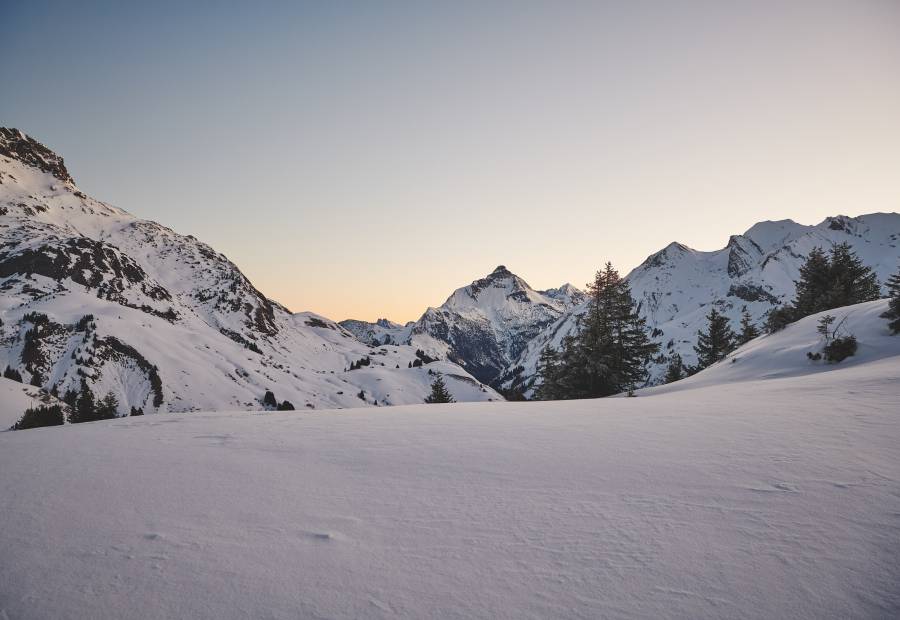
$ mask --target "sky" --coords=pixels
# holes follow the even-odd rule
[[[530,2],[445,2],[47,3],[36,1],[11,3],[3,9],[4,34],[0,42],[0,124],[20,128],[62,155],[81,189],[100,199],[203,240],[235,262],[261,291],[296,311],[309,310],[340,318],[411,320],[502,263],[540,290],[569,282],[581,287],[607,259],[625,273],[674,239],[699,250],[717,249],[759,220],[790,218],[811,225],[830,215],[900,210],[900,2],[893,0]]]

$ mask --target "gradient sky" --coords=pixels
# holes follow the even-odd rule
[[[204,240],[233,260],[263,292],[294,310],[313,310],[334,318],[414,320],[427,306],[441,304],[452,290],[504,264],[538,288],[584,282],[607,259],[626,272],[674,239],[698,249],[717,249],[758,220],[789,218],[813,224],[830,215],[900,210],[900,2],[893,0],[623,2],[482,2],[162,3],[18,2],[5,4],[0,52],[0,124],[21,128],[63,155],[79,186],[91,195]]]

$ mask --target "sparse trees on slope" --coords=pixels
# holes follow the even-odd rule
[[[431,394],[425,399],[425,403],[431,404],[444,403],[451,403],[455,402],[452,396],[446,386],[441,373],[437,373],[431,385]]]
[[[707,315],[707,331],[698,331],[698,342],[694,348],[698,357],[697,369],[701,370],[721,360],[734,349],[735,336],[730,326],[728,318],[720,313],[713,307]]]
[[[900,333],[900,269],[898,272],[890,277],[886,283],[890,298],[888,310],[880,316],[889,320],[888,326],[892,333],[896,334]]]
[[[862,262],[848,243],[841,243],[832,247],[827,256],[821,248],[816,247],[812,249],[800,271],[800,278],[796,283],[796,294],[793,303],[775,309],[770,312],[766,325],[769,332],[778,331],[790,323],[812,314],[836,308],[875,300],[880,297],[880,289],[875,272]]]

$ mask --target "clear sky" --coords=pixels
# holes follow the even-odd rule
[[[294,310],[313,310],[334,318],[415,320],[426,306],[441,304],[452,290],[504,264],[538,288],[584,282],[607,259],[626,272],[674,239],[698,249],[716,249],[758,220],[787,218],[814,224],[828,215],[900,210],[900,4],[897,0],[529,2],[178,2],[63,2],[54,5],[32,0],[5,5],[0,46],[0,124],[21,128],[63,155],[78,184],[91,195],[206,241],[233,260],[263,292]]]

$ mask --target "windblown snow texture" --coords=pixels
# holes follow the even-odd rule
[[[0,496],[3,507],[0,550],[0,617],[31,618],[467,618],[896,618],[900,613],[900,336],[888,336],[881,301],[842,310],[861,342],[858,356],[833,365],[809,363],[805,351],[821,345],[813,321],[802,321],[779,335],[761,338],[690,380],[632,398],[530,403],[471,403],[333,412],[206,413],[149,416],[0,434]]]

